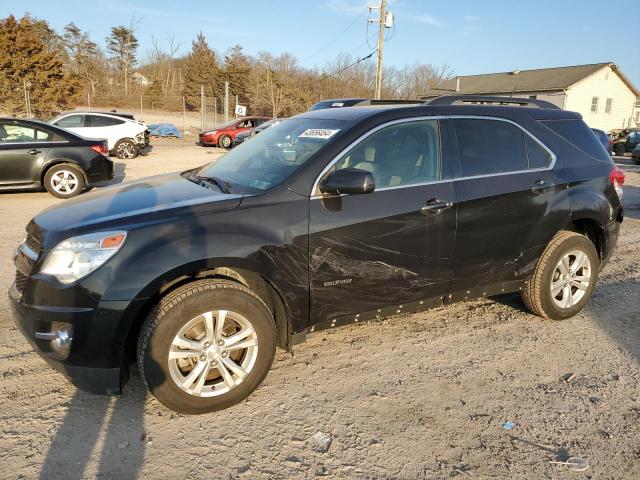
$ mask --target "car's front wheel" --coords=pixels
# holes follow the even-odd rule
[[[122,139],[116,143],[114,148],[117,158],[122,159],[132,159],[137,157],[139,152],[138,147],[134,141],[127,139]]]
[[[525,304],[532,313],[544,317],[557,320],[565,319],[573,316],[580,312],[589,300],[595,288],[599,271],[599,258],[595,247],[590,239],[578,233],[567,231],[561,231],[554,237],[545,250],[538,262],[532,277],[524,286],[522,290],[522,297]]]
[[[69,198],[77,195],[82,192],[85,187],[85,182],[83,173],[80,168],[72,164],[65,163],[52,166],[46,173],[44,179],[44,187],[50,194],[58,198]]]
[[[255,390],[265,377],[271,366],[275,354],[276,340],[275,322],[267,307],[259,297],[244,285],[227,280],[198,280],[180,287],[162,299],[150,314],[142,328],[138,342],[138,364],[143,378],[151,393],[168,408],[187,414],[199,414],[226,408],[243,400]]]

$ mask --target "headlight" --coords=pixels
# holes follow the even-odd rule
[[[211,131],[207,131],[202,134],[204,135],[213,135],[217,133],[217,130],[209,130]]]
[[[70,238],[61,242],[48,253],[40,272],[54,276],[62,283],[69,284],[86,276],[101,266],[117,253],[124,243],[127,234],[123,231],[111,231],[94,233]]]

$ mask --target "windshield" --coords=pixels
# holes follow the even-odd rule
[[[319,119],[294,118],[285,120],[269,128],[248,142],[244,142],[216,161],[194,172],[196,177],[214,178],[224,183],[231,193],[260,193],[278,185],[303,165],[317,152],[331,142],[340,137],[351,124],[343,121]]]

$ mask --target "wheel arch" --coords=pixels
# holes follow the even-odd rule
[[[54,159],[44,165],[41,170],[39,177],[40,182],[43,187],[45,184],[45,177],[48,171],[52,168],[58,165],[65,164],[70,164],[76,167],[81,171],[85,184],[88,184],[88,178],[86,173],[80,162],[73,159],[63,158],[58,159]]]
[[[144,295],[139,296],[138,302],[132,302],[123,317],[132,319],[124,333],[125,339],[122,362],[122,366],[126,368],[136,357],[136,350],[137,340],[142,326],[148,315],[160,299],[179,287],[196,280],[207,279],[223,279],[241,283],[256,293],[264,302],[274,318],[277,335],[277,345],[287,351],[291,351],[291,336],[292,332],[291,317],[284,297],[274,284],[255,269],[232,265],[206,266],[200,262],[196,262],[185,268],[175,269],[167,274],[153,281],[144,291]]]

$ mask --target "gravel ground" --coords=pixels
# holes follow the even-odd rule
[[[6,295],[0,295],[0,452],[0,478],[122,479],[139,478],[266,478],[303,479],[314,477],[361,479],[494,478],[526,479],[541,478],[604,479],[640,478],[640,250],[640,170],[627,159],[616,160],[628,172],[625,193],[626,217],[615,257],[602,274],[593,299],[581,315],[563,322],[544,321],[525,312],[518,296],[510,295],[467,302],[414,315],[405,315],[316,334],[291,355],[280,350],[265,384],[246,401],[228,410],[197,417],[174,414],[147,395],[135,370],[121,397],[95,396],[78,391],[35,355],[11,322]],[[27,221],[43,207],[62,202],[45,193],[0,194],[4,233],[0,237],[0,291],[6,292],[13,278],[12,249],[21,241]],[[215,158],[219,152],[176,141],[162,141],[147,156],[118,164],[118,180],[195,166]],[[574,456],[589,460],[589,468],[580,474],[549,462]]]

